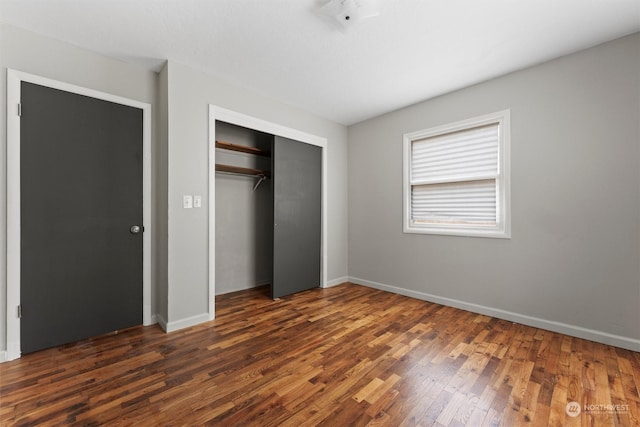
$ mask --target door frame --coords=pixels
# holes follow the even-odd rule
[[[140,109],[143,113],[143,223],[145,229],[143,235],[143,325],[153,324],[153,317],[151,311],[151,243],[153,226],[151,220],[151,104],[130,99],[11,69],[7,69],[7,274],[6,325],[7,360],[17,359],[21,355],[19,306],[21,285],[20,280],[21,254],[21,196],[20,173],[20,125],[19,106],[21,98],[21,85],[23,81]]]
[[[327,286],[327,264],[328,252],[327,237],[328,233],[327,222],[327,139],[322,137],[311,134],[217,106],[209,104],[209,138],[208,142],[209,154],[209,190],[208,194],[209,202],[209,222],[208,245],[209,255],[208,259],[209,271],[209,319],[215,319],[215,213],[216,209],[215,198],[215,174],[216,152],[215,144],[216,136],[216,121],[221,121],[270,134],[321,147],[322,151],[322,174],[321,183],[322,187],[321,204],[321,259],[320,286],[324,288]]]

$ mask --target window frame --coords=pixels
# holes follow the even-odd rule
[[[494,238],[511,238],[510,185],[510,109],[504,110],[452,123],[404,134],[403,139],[403,233],[409,233]],[[499,124],[498,159],[496,180],[496,224],[491,226],[483,225],[443,223],[419,224],[414,223],[412,219],[412,189],[414,185],[421,185],[412,183],[412,143],[416,141],[460,131],[468,130],[492,124]],[[476,180],[461,179],[452,182],[471,182]]]

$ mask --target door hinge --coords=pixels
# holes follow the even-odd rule
[[[21,318],[22,316],[22,308],[20,304],[19,306],[18,304],[17,309],[18,318]]]
[[[21,103],[18,103],[17,113],[20,118],[22,114],[22,107]]]

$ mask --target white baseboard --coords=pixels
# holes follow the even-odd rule
[[[21,357],[21,350],[19,342],[13,341],[11,341],[7,342],[6,360],[9,361],[17,359]]]
[[[158,325],[159,325],[164,332],[167,332],[167,322],[161,314],[156,314],[156,317]]]
[[[186,318],[175,321],[167,322],[162,316],[158,315],[158,322],[164,331],[168,333],[200,324],[208,321],[213,320],[208,313],[202,314]]]
[[[350,276],[347,281],[357,284],[389,292],[464,310],[514,322],[550,331],[619,347],[634,351],[640,352],[640,340],[567,324],[485,306],[458,300],[384,284]]]
[[[349,281],[349,277],[348,276],[344,276],[338,278],[327,281],[325,286],[326,288],[336,286],[344,283]]]
[[[21,353],[18,345],[14,342],[12,343],[7,343],[7,350],[0,350],[0,363],[2,363],[21,358]]]
[[[143,324],[144,326],[148,326],[156,323],[154,314],[152,314],[151,305],[144,305],[143,308]]]

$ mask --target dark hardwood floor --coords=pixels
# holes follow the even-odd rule
[[[156,326],[143,327],[23,356],[20,360],[0,364],[0,426],[54,425],[177,426],[219,425],[224,426],[443,426],[520,425],[543,426],[640,426],[640,353],[625,350],[351,284],[309,291],[272,301],[264,288],[217,297],[217,320],[167,335]]]

